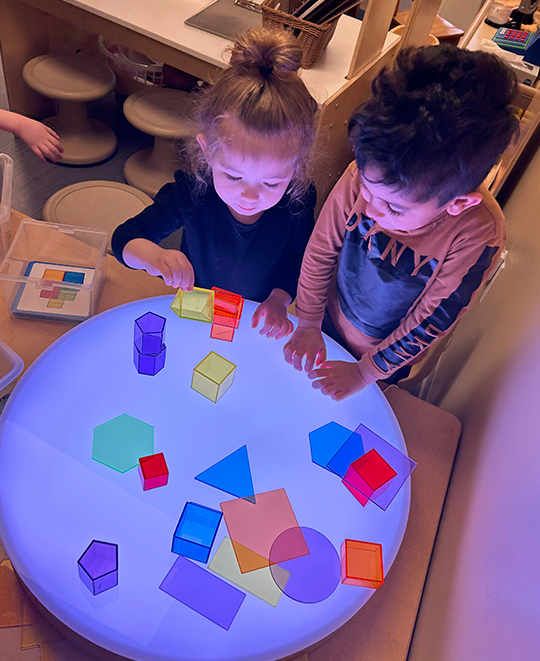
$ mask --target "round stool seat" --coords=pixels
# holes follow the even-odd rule
[[[116,81],[114,73],[106,64],[96,59],[83,56],[76,56],[46,54],[34,58],[25,64],[23,71],[23,76],[26,83],[37,92],[49,98],[61,100],[88,102],[102,98],[114,89]]]
[[[143,132],[154,136],[154,148],[136,152],[124,164],[124,175],[127,182],[154,197],[162,186],[174,180],[174,173],[179,167],[175,141],[186,138],[194,134],[195,128],[192,122],[192,115],[194,108],[194,100],[191,94],[179,90],[163,88],[146,88],[131,95],[126,99],[123,109],[126,117],[131,124]]]
[[[43,210],[43,220],[64,224],[104,229],[109,232],[109,253],[110,251],[110,238],[116,227],[128,219],[136,215],[153,202],[151,198],[143,192],[125,184],[111,181],[96,180],[83,182],[68,186],[58,191],[47,200]]]
[[[45,54],[32,59],[23,67],[23,77],[26,83],[37,92],[56,101],[57,114],[45,120],[56,129],[60,136],[60,142],[63,148],[61,163],[78,165],[98,163],[110,157],[116,149],[117,141],[115,133],[104,123],[87,116],[87,103],[104,97],[114,89],[116,78],[113,71],[104,63],[96,59],[80,55],[61,55]]]
[[[149,88],[132,93],[126,100],[123,107],[124,114],[130,123],[138,129],[145,133],[153,136],[172,140],[187,137],[193,134],[194,129],[191,119],[194,102],[191,94],[179,90],[163,88]]]

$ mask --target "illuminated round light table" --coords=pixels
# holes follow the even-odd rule
[[[113,652],[140,661],[269,661],[297,653],[334,632],[360,609],[375,590],[340,584],[328,598],[317,603],[302,603],[283,594],[275,607],[248,593],[228,631],[158,589],[178,556],[171,552],[172,537],[186,500],[216,509],[234,497],[193,478],[245,444],[256,494],[284,488],[299,525],[323,534],[338,551],[345,538],[382,543],[385,575],[398,551],[405,530],[410,504],[410,479],[385,512],[371,502],[363,508],[335,475],[312,462],[308,434],[332,420],[352,430],[362,423],[406,453],[405,445],[396,419],[378,387],[373,386],[339,403],[313,389],[305,374],[296,371],[282,359],[283,340],[267,339],[249,327],[255,304],[247,301],[233,342],[210,339],[210,324],[178,318],[170,308],[171,296],[136,301],[98,315],[65,334],[36,360],[17,385],[2,415],[0,429],[0,535],[17,572],[37,599],[55,616],[80,635]],[[170,474],[167,486],[143,492],[137,468],[122,474],[92,459],[93,428],[124,413],[154,426],[154,453],[164,452]],[[149,311],[166,317],[166,367],[155,376],[138,375],[133,362],[134,320]],[[118,586],[94,596],[78,576],[77,561],[93,539],[118,544]],[[237,365],[234,382],[216,404],[190,388],[193,369],[211,350]],[[344,350],[327,337],[329,359],[351,359]],[[209,559],[228,532],[222,519]]]

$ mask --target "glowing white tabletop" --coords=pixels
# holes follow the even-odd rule
[[[0,419],[0,535],[13,564],[26,585],[51,613],[84,637],[113,652],[142,661],[188,661],[204,659],[219,661],[268,661],[296,653],[332,633],[360,609],[375,591],[341,584],[327,600],[314,604],[302,604],[282,595],[276,608],[248,593],[228,632],[157,589],[177,557],[171,550],[172,536],[186,500],[217,508],[232,497],[193,478],[206,468],[246,443],[256,494],[284,487],[300,525],[316,529],[328,537],[338,551],[345,537],[382,543],[385,575],[398,552],[407,521],[410,501],[410,479],[385,512],[371,503],[363,509],[337,478],[311,461],[308,433],[333,420],[353,430],[361,422],[399,448],[406,451],[398,423],[377,385],[337,403],[312,388],[306,376],[285,363],[282,354],[283,341],[268,340],[249,327],[255,304],[246,301],[242,321],[232,343],[210,339],[210,325],[178,318],[170,309],[171,295],[131,303],[98,315],[65,334],[36,360],[16,387]],[[137,469],[121,474],[91,459],[93,428],[125,412],[155,427],[154,452],[164,452],[170,473],[168,486],[143,492]],[[150,310],[167,318],[165,368],[154,377],[137,375],[132,358],[134,320]],[[119,545],[119,586],[94,597],[78,577],[77,560],[93,538]],[[190,388],[193,368],[212,350],[238,365],[234,382],[216,405]],[[350,358],[342,348],[327,339],[330,359]],[[222,520],[211,556],[228,530]]]

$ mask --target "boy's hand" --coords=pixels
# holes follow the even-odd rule
[[[258,306],[252,318],[252,328],[256,328],[259,324],[260,320],[264,318],[264,324],[259,333],[269,338],[281,339],[291,334],[294,327],[287,314],[287,308],[291,301],[290,296],[285,292],[276,288],[265,301]]]
[[[326,357],[326,348],[320,327],[316,326],[303,325],[300,319],[299,326],[285,346],[284,349],[284,356],[286,361],[294,366],[298,371],[302,371],[303,367],[302,363],[305,355],[305,371],[310,373],[315,365],[319,365],[325,361]]]
[[[182,252],[172,249],[165,249],[145,239],[134,239],[127,243],[123,250],[122,256],[126,264],[133,268],[146,270],[151,275],[162,277],[166,285],[184,290],[191,291],[194,285],[194,273],[192,265]]]
[[[48,160],[54,162],[60,161],[63,151],[58,134],[51,128],[39,122],[21,115],[17,119],[17,128],[15,132],[25,142],[41,161],[45,162]]]
[[[323,394],[329,396],[334,400],[339,401],[363,389],[367,385],[360,373],[357,362],[352,363],[343,361],[324,361],[319,368],[308,372],[308,378],[314,380],[312,386],[316,389],[320,389]]]

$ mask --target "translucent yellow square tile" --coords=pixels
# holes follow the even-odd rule
[[[231,385],[234,379],[236,367],[234,364],[220,356],[214,352],[210,352],[194,369],[191,387],[214,402],[218,400]]]
[[[49,299],[47,305],[47,307],[51,308],[55,308],[59,309],[63,307],[64,301],[65,300],[59,299]]]
[[[214,305],[214,291],[195,287],[191,292],[180,290],[177,293],[170,308],[180,317],[199,321],[212,322]]]

